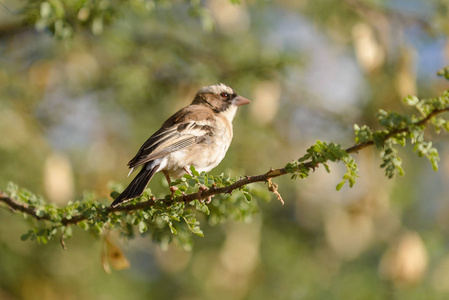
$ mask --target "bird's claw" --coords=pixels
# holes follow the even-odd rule
[[[209,204],[212,200],[213,195],[205,197],[202,196],[203,192],[209,190],[205,185],[201,185],[200,187],[199,185],[198,197],[199,201],[203,203]],[[208,200],[205,200],[206,199]]]
[[[214,196],[208,196],[204,202],[207,204],[208,204],[212,201],[212,197]]]
[[[175,193],[178,189],[178,187],[174,186],[170,186],[169,188],[171,192],[171,199],[173,199],[175,195]]]

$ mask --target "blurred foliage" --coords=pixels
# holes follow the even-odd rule
[[[103,33],[103,28],[109,25],[118,18],[120,18],[121,11],[129,9],[136,13],[143,14],[150,14],[160,7],[166,10],[171,10],[174,1],[160,0],[145,0],[123,1],[97,0],[89,1],[85,0],[73,1],[52,0],[50,1],[32,1],[26,3],[22,12],[25,16],[27,22],[35,25],[36,29],[40,31],[49,30],[56,38],[63,39],[71,39],[77,29],[89,29],[93,35],[99,35]],[[199,0],[190,0],[186,2],[190,14],[197,17],[202,21],[203,29],[210,31],[213,29],[213,22],[208,13]]]
[[[124,235],[135,233],[135,239],[122,239],[86,221],[68,231],[58,228],[56,237],[73,235],[64,252],[58,239],[50,241],[44,236],[55,233],[51,227],[37,227],[27,234],[31,220],[22,220],[3,207],[0,211],[0,299],[8,299],[310,299],[446,299],[449,291],[447,179],[449,174],[447,135],[419,127],[384,144],[381,158],[374,146],[346,157],[342,149],[353,144],[352,127],[356,130],[357,144],[372,140],[379,147],[386,130],[403,130],[430,113],[428,109],[447,96],[434,97],[449,87],[444,79],[448,57],[448,4],[444,1],[368,1],[362,0],[208,1],[22,1],[2,0],[0,11],[0,147],[0,187],[6,188],[9,181],[43,196],[10,186],[9,191],[40,204],[45,197],[45,209],[81,209],[86,202],[105,198],[99,208],[107,206],[110,192],[108,181],[127,183],[126,161],[172,112],[189,103],[199,87],[223,81],[253,102],[238,112],[234,124],[234,140],[223,162],[207,176],[223,173],[230,177],[264,173],[271,167],[280,167],[306,153],[319,160],[315,150],[326,156],[327,168],[317,168],[304,180],[293,181],[285,176],[275,179],[286,205],[265,201],[267,185],[254,184],[248,192],[238,191],[224,199],[214,198],[210,204],[176,205],[170,212],[180,220],[163,218],[164,208],[156,207],[135,216],[117,214],[116,220],[134,225]],[[147,239],[166,235],[186,246],[184,232],[196,246],[189,252],[170,245],[164,249]],[[160,199],[168,192],[161,175],[150,183],[151,193]],[[446,120],[436,116],[430,123],[437,131],[446,130]],[[250,222],[223,222],[230,209],[237,219]],[[349,182],[358,179],[352,190],[339,183],[344,175]],[[101,270],[100,255],[105,270],[131,268],[107,275]],[[45,246],[19,240],[27,238],[49,243]],[[404,171],[407,175],[386,181],[385,177]],[[205,238],[194,235],[198,221]],[[151,218],[160,220],[158,229],[152,228]],[[433,169],[415,154],[431,160]],[[399,100],[405,98],[411,108],[404,108]],[[420,116],[412,117],[412,108],[420,110]],[[416,146],[400,148],[406,140]],[[339,155],[348,159],[337,164]],[[169,222],[179,235],[173,235]],[[439,162],[439,172],[432,172]]]

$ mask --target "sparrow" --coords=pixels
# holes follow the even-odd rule
[[[230,87],[221,83],[214,85],[206,86],[199,89],[191,104],[181,109],[164,122],[160,129],[153,134],[140,148],[134,158],[129,161],[128,165],[131,170],[128,176],[132,173],[135,168],[141,166],[140,172],[135,177],[128,186],[113,202],[110,206],[114,207],[131,200],[141,195],[156,172],[163,172],[169,185],[172,178],[177,179],[188,173],[191,165],[199,172],[208,172],[218,165],[224,157],[230,145],[233,135],[232,121],[238,107],[250,103],[248,99],[239,95]]]

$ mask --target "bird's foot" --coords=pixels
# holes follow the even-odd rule
[[[185,174],[192,175],[191,172],[186,168],[188,167],[183,167],[183,170],[187,173]]]
[[[199,188],[198,194],[198,198],[200,202],[204,203],[209,204],[212,200],[213,195],[208,196],[204,197],[203,197],[202,193],[210,189],[203,185],[202,184]]]
[[[174,199],[175,193],[178,189],[178,187],[174,186],[170,186],[169,188],[171,192],[171,199]]]
[[[204,198],[203,201],[204,203],[209,204],[212,200],[213,195],[210,195],[212,196],[208,196],[205,200]]]

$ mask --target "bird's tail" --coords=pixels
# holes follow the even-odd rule
[[[147,168],[148,164],[143,166],[141,170],[131,182],[125,190],[115,199],[111,205],[111,207],[115,207],[121,204],[121,203],[129,201],[141,195],[151,179],[157,171],[159,164],[155,165],[148,169]]]

